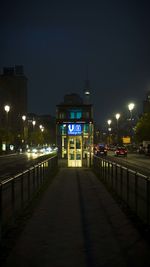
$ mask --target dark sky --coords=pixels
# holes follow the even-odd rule
[[[108,0],[74,1],[57,0],[49,1],[42,0],[34,1],[6,0],[1,3],[0,10],[0,66],[1,70],[5,66],[24,65],[25,73],[28,79],[29,111],[41,114],[48,114],[55,115],[56,104],[59,104],[63,99],[64,94],[69,93],[78,93],[82,95],[87,66],[92,90],[92,96],[94,107],[95,122],[102,124],[116,112],[121,112],[127,110],[127,104],[131,101],[135,101],[137,113],[142,109],[142,103],[146,93],[150,88],[150,6],[149,1]]]

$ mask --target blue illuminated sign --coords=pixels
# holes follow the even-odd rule
[[[68,135],[81,135],[82,131],[82,129],[81,124],[69,124],[68,127]]]

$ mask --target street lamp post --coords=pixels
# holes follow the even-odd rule
[[[33,127],[33,131],[34,133],[35,124],[36,126],[36,121],[33,119],[32,123]],[[32,146],[33,144],[33,135],[32,137]]]
[[[130,113],[130,129],[131,133],[130,134],[131,138],[131,142],[132,142],[133,136],[132,137],[133,126],[132,122],[133,118],[133,116],[132,112],[135,106],[135,104],[134,103],[130,103],[129,105],[128,103],[128,109]]]
[[[6,125],[7,133],[7,137],[6,140],[7,138],[6,143],[6,150],[8,150],[8,114],[10,110],[10,106],[9,105],[5,105],[4,108],[4,109],[6,113]]]
[[[110,127],[108,128],[109,134],[109,146],[111,142],[111,137],[110,139],[111,133],[111,128]]]
[[[26,126],[25,128],[26,115],[24,115],[22,116],[23,124],[23,139],[26,146]]]
[[[110,126],[112,122],[112,120],[108,119],[110,120],[107,120],[108,125],[109,127],[108,126],[109,138],[109,146],[110,144],[110,134],[111,130]]]
[[[120,117],[120,114],[118,112],[115,116],[115,117],[117,121],[117,144],[119,141],[119,130],[118,121]]]

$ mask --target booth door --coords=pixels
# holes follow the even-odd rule
[[[68,167],[82,167],[82,137],[80,136],[69,136],[68,139]]]

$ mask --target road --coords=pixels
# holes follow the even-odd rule
[[[150,176],[150,157],[148,156],[137,154],[130,154],[129,152],[127,157],[118,157],[114,156],[114,152],[109,151],[108,154],[107,158],[114,161],[115,162],[138,172],[143,174],[147,176]]]
[[[17,174],[27,169],[37,163],[40,162],[45,159],[51,155],[47,154],[49,155],[38,154],[28,153],[23,153],[21,154],[15,154],[3,156],[0,156],[0,180],[3,180],[7,178]]]
[[[38,154],[23,153],[21,154],[16,154],[5,156],[0,156],[0,180],[2,180],[25,170],[44,159],[45,159],[46,155]],[[114,156],[114,152],[109,151],[107,157],[107,159],[113,160],[115,162],[143,174],[147,176],[150,176],[150,157],[143,155],[135,154],[131,154],[129,153],[127,157],[118,157]]]

